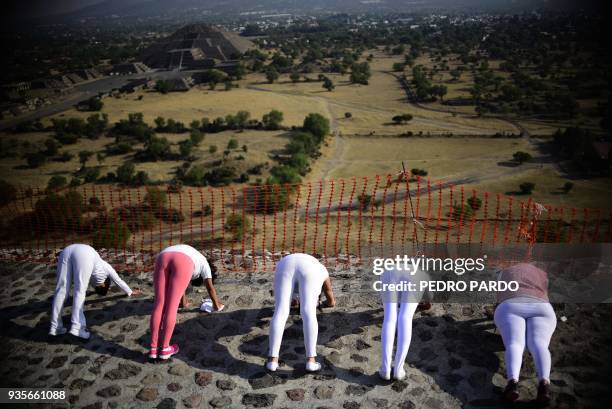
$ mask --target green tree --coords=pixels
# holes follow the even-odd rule
[[[278,130],[283,120],[283,113],[277,110],[273,110],[263,116],[262,121],[266,129],[271,130]]]
[[[157,187],[149,187],[146,194],[144,198],[144,204],[152,210],[154,214],[159,214],[160,210],[161,209],[166,207],[168,201],[166,192]]]
[[[315,136],[316,139],[320,144],[323,139],[330,131],[330,123],[328,119],[322,115],[317,113],[310,113],[305,117],[303,124],[303,130],[310,133]]]
[[[413,118],[414,117],[410,114],[407,113],[405,114],[396,115],[392,117],[392,121],[397,124],[400,124],[408,122],[412,120]]]
[[[227,217],[224,224],[224,230],[229,233],[233,235],[233,241],[241,241],[245,235],[251,231],[251,224],[249,219],[238,214],[232,214]]]
[[[155,90],[163,94],[166,94],[170,91],[171,87],[169,82],[164,80],[158,80],[155,85]]]
[[[279,78],[279,74],[277,70],[275,68],[271,67],[269,67],[266,71],[266,73],[265,73],[267,81],[271,84]]]
[[[93,97],[88,100],[88,107],[89,111],[101,111],[104,105],[103,101],[99,98],[97,97]]]
[[[116,174],[118,182],[125,184],[130,184],[134,178],[135,170],[135,166],[132,162],[127,162],[117,168]]]
[[[227,148],[227,149],[232,150],[237,149],[238,147],[238,141],[235,139],[231,139],[228,141]]]
[[[59,148],[61,146],[56,140],[52,138],[49,138],[45,140],[45,148],[46,146],[45,155],[48,156],[54,156],[58,154]]]
[[[190,132],[190,139],[191,143],[195,146],[199,145],[204,139],[204,134],[198,129],[192,129]]]
[[[237,127],[242,128],[244,128],[247,124],[248,119],[249,121],[250,115],[250,111],[241,110],[237,112],[235,116],[235,120]]]
[[[327,77],[325,77],[325,78],[323,81],[322,87],[328,91],[329,92],[333,91],[335,89],[335,85],[333,84],[332,80]]]
[[[290,74],[290,78],[293,83],[295,83],[299,82],[300,78],[300,74],[299,73],[294,71]]]
[[[66,178],[66,177],[59,175],[53,175],[49,180],[47,186],[47,190],[51,191],[59,189],[66,186],[68,182]]]
[[[78,152],[79,160],[79,161],[81,164],[82,169],[85,168],[87,161],[92,157],[94,153],[90,151],[85,150]]]
[[[193,145],[192,141],[189,139],[187,140],[181,141],[179,144],[179,151],[181,156],[185,159],[189,158],[191,154],[193,149]]]

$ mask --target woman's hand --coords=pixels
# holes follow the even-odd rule
[[[213,305],[214,311],[218,312],[223,310],[225,307],[225,305],[221,303],[220,303]]]
[[[185,296],[183,296],[179,305],[180,308],[187,308],[191,307],[192,303],[191,303],[190,299]]]
[[[139,288],[133,288],[131,293],[130,296],[137,296],[142,294],[142,290]]]

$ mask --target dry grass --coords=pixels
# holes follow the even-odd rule
[[[384,138],[344,137],[345,148],[340,158],[334,159],[334,166],[328,176],[333,177],[369,176],[377,174],[397,173],[403,159],[408,169],[419,168],[427,170],[432,178],[436,179],[451,178],[466,173],[488,172],[498,167],[498,162],[511,160],[513,153],[519,150],[532,152],[528,144],[522,139],[460,138],[441,138],[437,137],[427,138]]]
[[[249,168],[261,163],[272,162],[269,158],[270,153],[286,144],[287,138],[283,132],[261,131],[247,131],[243,132],[228,131],[219,133],[206,135],[204,140],[199,147],[195,148],[193,153],[196,158],[195,164],[206,164],[223,157],[223,153],[230,139],[238,140],[239,149],[231,153],[228,158],[228,163],[236,167],[239,173],[244,172]],[[83,138],[76,144],[63,146],[59,152],[69,152],[75,156],[70,162],[58,162],[50,161],[36,169],[27,168],[25,159],[20,157],[6,158],[0,161],[0,170],[2,178],[13,184],[34,187],[45,187],[49,179],[54,175],[64,175],[69,181],[80,167],[78,159],[78,152],[85,150],[96,152],[104,152],[106,145],[114,143],[114,138],[105,137],[95,140]],[[183,164],[182,160],[152,162],[136,162],[136,171],[146,171],[151,180],[169,182],[175,175],[176,169]],[[99,167],[101,176],[105,176],[109,172],[115,172],[117,168],[126,162],[134,159],[134,153],[123,155],[109,156],[98,162],[95,154],[87,163],[87,167]],[[44,140],[53,135],[47,132],[14,135],[2,134],[0,138],[17,139],[21,141],[28,141],[33,145],[42,148]],[[158,134],[170,140],[172,152],[178,152],[178,143],[188,138],[188,134]],[[208,150],[210,145],[216,145],[218,149],[217,153],[211,155]],[[133,146],[135,150],[144,148],[141,143]],[[265,179],[268,175],[266,168],[261,176],[257,176]],[[242,145],[247,145],[248,152],[242,152]],[[240,155],[244,156],[245,160],[235,160]]]
[[[129,113],[136,112],[143,113],[145,121],[152,124],[156,117],[161,116],[184,122],[187,126],[192,121],[207,117],[211,120],[217,117],[235,113],[240,110],[250,111],[252,118],[259,119],[266,113],[273,109],[281,110],[284,114],[284,125],[301,125],[305,116],[311,112],[327,113],[322,101],[300,97],[259,92],[243,88],[234,89],[230,91],[212,90],[198,87],[186,92],[177,92],[164,95],[156,92],[142,91],[125,95],[120,98],[106,98],[102,112],[108,114],[111,123],[126,118]],[[83,113],[72,109],[56,116],[63,117],[86,117],[90,113]]]

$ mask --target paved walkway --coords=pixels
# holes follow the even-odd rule
[[[151,273],[126,276],[127,283],[145,290],[142,296],[130,300],[115,292],[105,297],[89,294],[85,313],[94,336],[85,343],[65,337],[50,342],[47,336],[49,307],[55,280],[54,267],[27,263],[5,262],[0,265],[1,300],[0,305],[0,338],[5,352],[0,360],[0,386],[59,387],[68,390],[72,407],[93,409],[110,408],[210,408],[275,407],[298,408],[499,408],[499,394],[504,384],[503,346],[483,305],[436,304],[430,311],[415,315],[413,340],[408,358],[407,380],[397,382],[382,382],[375,374],[379,364],[382,311],[379,299],[368,290],[373,277],[371,273],[353,267],[331,272],[339,304],[337,308],[319,311],[319,353],[325,367],[319,374],[306,374],[303,369],[304,351],[300,319],[295,310],[290,316],[281,351],[282,365],[278,373],[271,375],[262,370],[267,348],[269,322],[273,311],[271,274],[223,275],[217,284],[218,291],[228,308],[225,313],[209,315],[193,310],[181,311],[173,341],[180,344],[181,352],[169,363],[149,364],[144,357],[152,299]],[[608,380],[602,373],[611,362],[610,335],[600,327],[610,322],[612,310],[609,306],[557,306],[557,316],[567,315],[567,322],[560,321],[552,343],[554,408],[604,407],[603,398],[609,391]],[[527,357],[520,388],[522,399],[515,407],[536,407],[530,402],[536,395],[536,382],[532,361]],[[197,301],[204,294],[191,292],[191,298]]]

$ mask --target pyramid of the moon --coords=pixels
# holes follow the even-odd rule
[[[222,31],[213,26],[201,24],[193,24],[181,28],[170,36],[161,40],[147,49],[143,53],[143,61],[152,68],[173,69],[187,69],[211,67],[220,62],[236,59],[241,54],[254,46],[251,41],[232,32]]]

